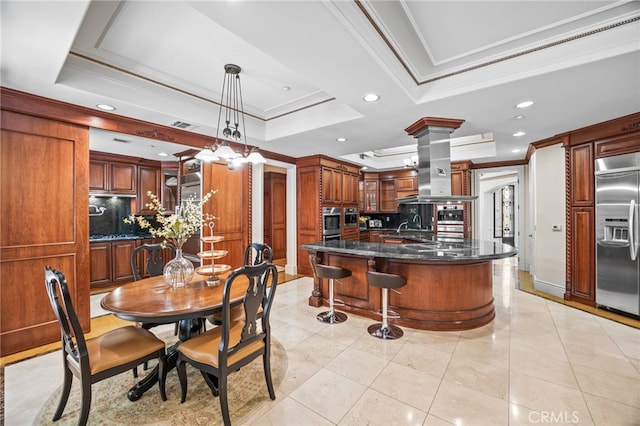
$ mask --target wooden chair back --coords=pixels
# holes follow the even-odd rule
[[[173,258],[176,251],[174,247],[169,244],[156,243],[152,244],[143,244],[133,249],[131,256],[131,266],[135,281],[139,280],[143,277],[143,273],[138,269],[138,258],[141,252],[146,253],[145,269],[148,276],[158,276],[162,274],[164,265],[162,258],[162,252],[164,248],[171,250]]]
[[[264,262],[273,263],[273,252],[270,246],[266,244],[256,243],[252,243],[247,246],[245,252],[244,261],[244,265],[257,265]],[[255,253],[255,256],[252,255]]]

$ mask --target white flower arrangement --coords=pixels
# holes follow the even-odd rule
[[[204,222],[218,218],[208,214],[203,214],[203,206],[217,191],[211,190],[202,197],[201,201],[196,201],[195,197],[191,196],[176,207],[173,214],[167,215],[165,210],[157,196],[150,191],[146,194],[150,197],[151,201],[145,205],[150,209],[156,211],[155,218],[160,227],[154,229],[148,220],[142,216],[131,215],[123,219],[126,224],[138,224],[141,229],[149,231],[154,238],[162,238],[165,245],[168,242],[172,243],[177,249],[181,249],[189,237],[198,232],[202,227]]]

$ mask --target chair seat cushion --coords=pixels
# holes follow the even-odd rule
[[[222,327],[216,327],[200,335],[183,342],[178,346],[178,350],[188,358],[194,361],[210,365],[215,368],[219,368],[218,351],[222,336]],[[231,365],[238,361],[255,352],[263,350],[264,346],[264,340],[258,340],[229,355],[229,357],[226,364]],[[240,340],[243,325],[245,321],[238,321],[231,325],[230,330],[230,339],[229,348],[235,346]]]
[[[244,310],[244,305],[241,304],[231,307],[230,314],[230,319],[232,323],[242,320],[244,320],[245,315]],[[207,317],[208,320],[213,324],[218,325],[222,323],[222,312],[218,312]],[[261,312],[261,307],[260,310]]]
[[[90,369],[92,375],[143,357],[165,348],[165,343],[148,330],[132,326],[121,327],[96,338],[89,340],[86,343],[90,362]]]

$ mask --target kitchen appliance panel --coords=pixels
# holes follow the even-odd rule
[[[640,172],[624,167],[622,172],[605,166],[613,164],[620,165],[619,159],[605,163],[596,161],[596,169],[600,169],[596,175],[596,304],[640,316],[640,260],[638,256],[638,201],[640,201]]]
[[[326,240],[326,237],[331,236],[337,236],[338,240],[340,238],[341,230],[341,220],[342,212],[340,208],[336,207],[326,207],[322,209],[322,222],[323,228],[322,230],[323,240]]]
[[[357,208],[345,208],[344,211],[344,226],[347,227],[354,227],[359,225],[358,220],[358,212]]]

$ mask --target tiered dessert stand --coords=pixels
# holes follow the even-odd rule
[[[198,253],[198,257],[202,258],[202,266],[195,268],[199,275],[208,276],[206,281],[207,285],[213,286],[222,283],[218,275],[228,271],[231,269],[231,265],[221,264],[216,264],[215,260],[227,256],[228,252],[227,250],[215,250],[214,248],[215,244],[223,241],[224,237],[222,236],[214,236],[213,230],[214,225],[212,220],[208,225],[210,232],[210,236],[203,236],[201,239],[204,244],[210,244],[210,249]],[[205,262],[205,260],[210,260],[210,263]]]

